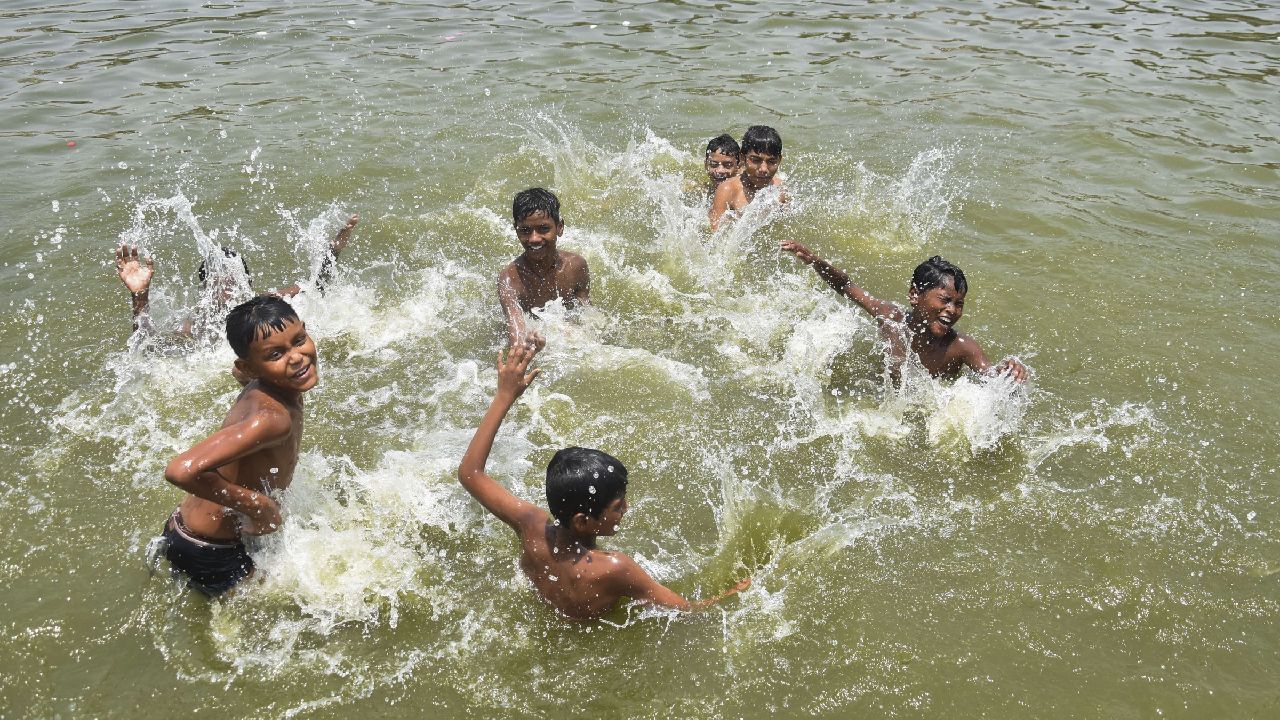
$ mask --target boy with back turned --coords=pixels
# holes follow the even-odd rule
[[[550,513],[515,496],[485,473],[485,467],[495,436],[507,412],[540,371],[526,372],[538,349],[520,343],[498,357],[498,387],[491,404],[468,447],[457,472],[461,483],[483,506],[515,531],[522,545],[520,565],[542,599],[569,618],[581,620],[596,619],[610,611],[621,597],[683,610],[706,607],[748,586],[747,578],[720,595],[692,603],[654,580],[626,554],[597,549],[597,537],[615,535],[628,508],[625,496],[629,474],[621,462],[600,450],[572,447],[558,451],[547,467],[546,496]]]
[[[317,348],[294,309],[278,296],[259,296],[234,308],[226,317],[227,338],[236,354],[235,369],[247,380],[220,429],[171,461],[165,470],[165,478],[188,493],[167,523],[163,535],[167,545],[165,553],[175,571],[186,575],[190,585],[210,596],[222,595],[253,572],[254,567],[241,538],[272,533],[282,525],[280,509],[268,493],[289,487],[299,455],[302,430],[302,395],[318,383]]]

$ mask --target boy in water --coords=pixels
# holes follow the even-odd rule
[[[541,348],[544,341],[539,333],[526,331],[525,314],[559,297],[569,309],[588,304],[590,277],[587,263],[580,255],[557,249],[556,244],[565,227],[559,215],[560,205],[555,195],[543,188],[533,188],[516,193],[513,203],[513,224],[518,239],[525,251],[499,273],[498,282],[498,296],[507,322],[509,347],[530,342]]]
[[[170,461],[164,478],[189,493],[167,521],[163,536],[167,544],[166,555],[175,571],[187,575],[190,585],[213,597],[223,594],[252,573],[255,567],[241,540],[243,535],[258,536],[276,531],[282,522],[279,506],[267,493],[286,489],[290,485],[299,454],[303,423],[303,394],[318,384],[317,348],[292,306],[277,296],[259,296],[234,308],[226,318],[226,336],[237,356],[235,367],[248,380],[218,431]]]
[[[512,528],[522,541],[521,568],[544,600],[570,619],[593,620],[609,612],[621,597],[683,610],[706,607],[749,586],[749,577],[717,596],[692,603],[657,582],[626,554],[597,549],[597,537],[615,535],[628,508],[626,500],[627,471],[620,461],[598,450],[574,447],[559,450],[547,467],[546,495],[550,513],[513,495],[484,472],[495,436],[507,412],[540,371],[525,372],[538,349],[519,343],[498,356],[498,387],[492,402],[465,453],[457,474],[461,483],[485,508]]]
[[[710,181],[708,188],[708,197],[714,198],[715,191],[722,183],[739,172],[741,151],[738,143],[729,134],[724,134],[710,140],[707,145],[704,162],[704,166]]]
[[[739,212],[752,201],[760,190],[773,185],[782,186],[782,181],[776,175],[783,157],[782,140],[776,130],[767,126],[751,126],[744,135],[741,145],[742,172],[736,176],[727,179],[716,187],[709,214],[712,232],[718,230],[723,216],[729,211]],[[787,202],[784,191],[779,200]]]
[[[139,258],[138,247],[121,244],[116,251],[117,273],[131,294],[134,332],[143,329],[145,333],[153,331],[149,318],[149,288],[154,271],[154,261],[150,258]],[[201,262],[197,275],[202,289],[208,289],[209,274],[213,274],[215,288],[213,293],[214,309],[213,315],[220,317],[235,293],[235,278],[217,273],[217,258],[209,258]],[[321,293],[332,276],[333,264],[347,244],[359,219],[358,214],[352,214],[330,243],[328,253],[322,263],[314,285]],[[178,334],[187,337],[200,334],[195,318],[187,317],[177,329]],[[223,247],[222,251],[228,261],[238,260],[244,273],[248,277],[247,262],[233,250]],[[270,293],[282,297],[294,297],[302,290],[297,283]]]
[[[803,245],[792,241],[783,241],[782,250],[793,254],[804,263],[813,266],[818,275],[837,292],[853,300],[876,319],[889,346],[895,380],[906,357],[906,342],[932,377],[955,379],[965,366],[980,374],[991,376],[1007,374],[1020,383],[1025,382],[1028,370],[1015,358],[1009,358],[993,366],[975,339],[954,330],[954,325],[961,319],[967,290],[967,281],[961,269],[935,255],[916,267],[909,288],[910,311],[905,312],[895,304],[875,298],[851,281],[847,273],[836,268]]]

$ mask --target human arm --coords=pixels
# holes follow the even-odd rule
[[[354,229],[359,221],[359,214],[352,214],[330,243],[328,251],[319,269],[315,283],[317,290],[323,293],[325,286],[332,278],[333,265],[342,251],[348,243]]]
[[[1008,375],[1018,383],[1024,383],[1029,375],[1028,369],[1015,357],[1010,357],[994,365],[989,361],[979,343],[967,335],[959,335],[958,342],[962,345],[964,354],[963,358],[966,365],[979,374],[991,377],[997,377],[1003,375]]]
[[[749,586],[752,579],[744,578],[728,589],[718,595],[691,602],[655,580],[631,558],[622,553],[613,553],[616,569],[612,576],[616,593],[620,596],[629,597],[638,602],[653,604],[685,611],[696,610],[709,607]]]
[[[154,260],[148,257],[140,259],[137,246],[121,244],[116,250],[116,261],[117,273],[131,294],[133,328],[135,332],[141,327],[149,328],[149,287],[154,271]]]
[[[802,262],[813,267],[819,276],[835,291],[851,299],[873,316],[880,320],[902,321],[902,312],[896,305],[876,298],[868,293],[852,281],[847,273],[835,267],[802,244],[792,241],[782,241],[781,250],[794,254]]]
[[[484,470],[497,432],[505,416],[516,400],[539,373],[540,369],[525,373],[537,350],[519,343],[498,355],[498,386],[490,406],[480,423],[462,459],[458,472],[459,483],[489,511],[518,532],[529,522],[544,522],[547,514],[540,508],[517,497],[489,476]]]
[[[520,293],[523,288],[518,272],[513,265],[509,265],[499,276],[497,286],[499,300],[507,326],[508,342],[509,347],[531,343],[538,351],[546,344],[540,333],[526,331],[524,312],[519,300]]]
[[[282,522],[278,505],[267,495],[230,481],[219,472],[219,468],[261,450],[282,443],[292,434],[293,422],[286,410],[260,410],[245,419],[222,428],[171,461],[164,472],[166,480],[192,495],[243,514],[249,521],[242,526],[242,532],[252,535],[266,534],[277,530]]]
[[[589,297],[590,285],[591,278],[588,265],[585,259],[580,256],[576,256],[575,267],[575,272],[573,278],[573,295],[575,304],[579,306],[590,305]]]
[[[724,215],[728,210],[735,190],[731,187],[734,179],[730,178],[719,184],[716,188],[709,211],[709,220],[712,233],[717,231]]]

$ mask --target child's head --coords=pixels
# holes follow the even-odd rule
[[[758,189],[771,184],[781,162],[783,153],[781,136],[771,127],[758,125],[749,127],[744,135],[741,145],[741,157],[745,168],[744,179]]]
[[[282,388],[300,391],[310,390],[318,381],[316,348],[294,308],[278,296],[263,294],[233,308],[227,316],[226,325],[227,340],[237,355],[235,366],[245,375]]]
[[[911,283],[911,289],[918,293],[923,293],[933,288],[949,284],[955,290],[961,293],[967,293],[967,281],[962,270],[936,254],[920,264],[915,268]]]
[[[579,447],[568,447],[557,452],[548,465],[546,473],[546,493],[549,510],[561,526],[580,532],[586,531],[590,534],[612,535],[626,508],[625,499],[628,471],[619,460],[599,450]]]
[[[516,193],[513,203],[513,216],[515,232],[528,257],[535,259],[543,259],[555,252],[557,239],[563,231],[563,223],[560,218],[560,208],[559,201],[553,193],[541,188],[533,188]]]
[[[909,294],[914,324],[935,336],[942,337],[948,335],[963,315],[964,302],[967,291],[967,282],[962,270],[938,256],[933,256],[916,267],[910,285]]]
[[[738,144],[729,134],[724,134],[710,140],[707,145],[704,166],[714,186],[737,173],[740,163],[740,149]]]
[[[518,225],[521,221],[536,213],[541,213],[557,224],[561,223],[559,199],[552,193],[544,188],[531,188],[518,192],[515,196],[513,203],[513,222]]]

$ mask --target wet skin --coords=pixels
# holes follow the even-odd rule
[[[286,489],[292,482],[302,434],[302,394],[318,384],[317,348],[299,319],[286,320],[283,329],[255,339],[249,346],[248,357],[236,360],[236,369],[250,379],[228,413],[221,429],[174,459],[166,470],[166,479],[189,492],[179,508],[186,526],[195,533],[208,538],[233,539],[242,534],[259,535],[276,531],[282,522],[277,504],[264,493]]]

